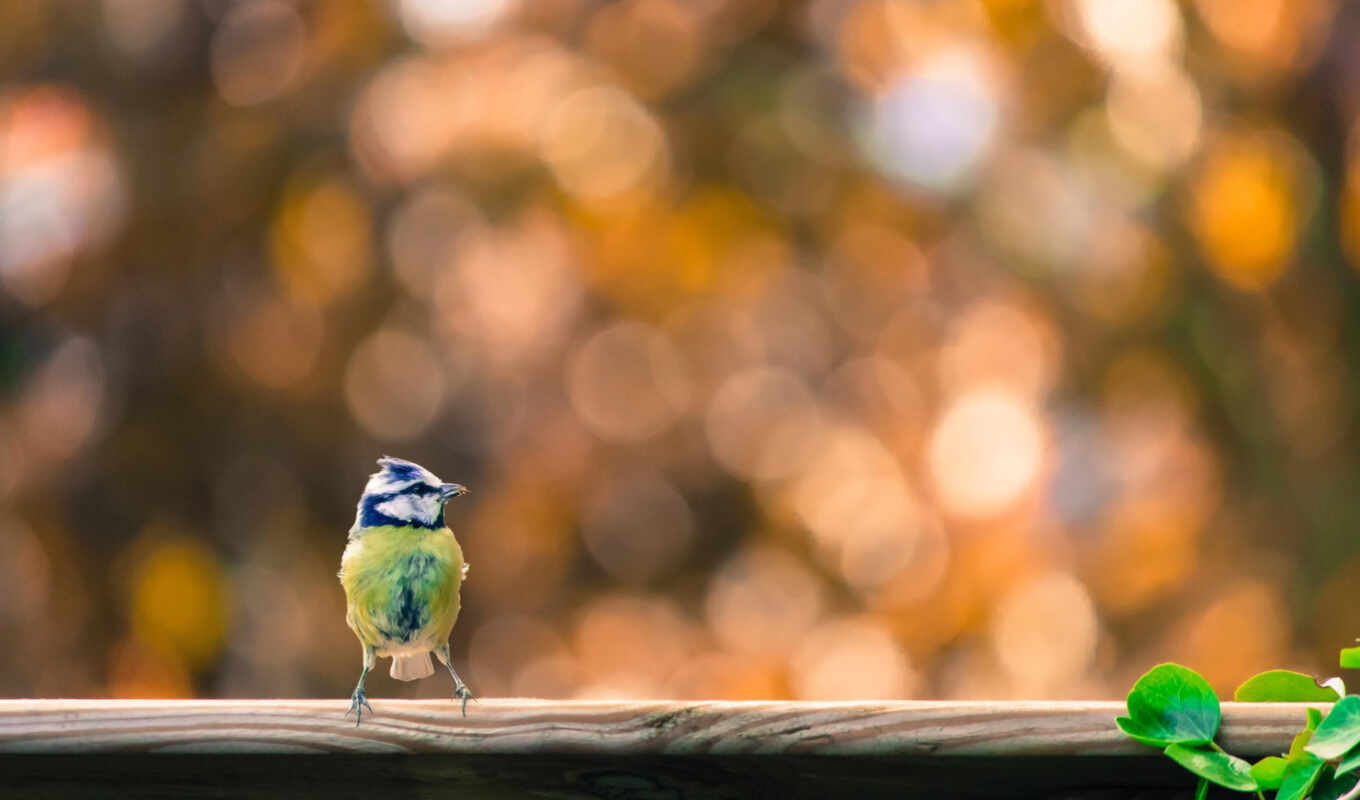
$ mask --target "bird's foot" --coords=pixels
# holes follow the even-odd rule
[[[462,705],[461,710],[464,717],[466,716],[466,708],[468,701],[476,699],[465,684],[460,683],[455,687],[454,694],[454,699],[461,700]]]
[[[373,710],[367,700],[365,690],[357,687],[352,696],[350,708],[346,713],[346,719],[352,712],[355,716],[356,720],[356,727],[358,727],[361,721],[363,710],[366,709],[372,714]]]

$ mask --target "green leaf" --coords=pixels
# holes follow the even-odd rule
[[[1165,748],[1164,752],[1167,756],[1198,776],[1230,789],[1241,791],[1256,791],[1259,787],[1251,773],[1251,765],[1242,759],[1220,751],[1203,748],[1188,747],[1178,744],[1172,744]]]
[[[1195,796],[1195,800],[1206,800],[1209,786],[1209,782],[1204,778],[1200,777],[1197,783]]]
[[[1360,742],[1360,695],[1349,695],[1335,703],[1327,716],[1318,727],[1306,748],[1308,752],[1324,760],[1335,758],[1342,755]]]
[[[1134,685],[1127,698],[1128,717],[1119,717],[1115,723],[1130,737],[1149,745],[1164,746],[1172,744],[1193,745],[1209,743],[1217,733],[1220,722],[1220,703],[1208,683],[1194,671],[1176,664],[1161,664],[1148,671]]]
[[[1315,731],[1314,727],[1308,727],[1296,734],[1291,743],[1291,745],[1286,757],[1289,762],[1295,762],[1312,758],[1305,750],[1313,736]]]
[[[1281,784],[1284,772],[1288,763],[1286,759],[1276,756],[1270,756],[1262,759],[1252,766],[1250,770],[1252,776],[1260,788],[1269,790],[1278,789]]]
[[[1250,678],[1236,689],[1233,699],[1244,702],[1335,702],[1340,696],[1334,689],[1318,685],[1312,677],[1293,671],[1280,669],[1260,673]]]
[[[1297,761],[1291,761],[1286,768],[1275,800],[1301,800],[1306,797],[1315,784],[1326,761],[1308,755]]]
[[[1344,775],[1357,769],[1360,765],[1360,748],[1354,748],[1344,755],[1336,767],[1336,774],[1339,776]]]
[[[1343,668],[1360,668],[1360,646],[1342,649],[1340,652],[1340,666]]]
[[[1305,728],[1298,732],[1292,740],[1286,757],[1289,762],[1295,762],[1303,759],[1312,758],[1304,750],[1310,742],[1317,728],[1324,718],[1322,712],[1315,708],[1306,708],[1306,723]]]
[[[1357,782],[1357,776],[1340,776],[1325,768],[1314,786],[1311,796],[1311,800],[1336,800],[1341,796],[1353,789]]]

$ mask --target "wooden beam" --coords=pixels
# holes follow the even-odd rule
[[[357,727],[344,717],[348,700],[0,700],[0,754],[179,753],[220,754],[318,754],[335,753],[489,755],[544,754],[604,756],[771,755],[867,757],[931,757],[1148,756],[1156,751],[1127,739],[1112,722],[1124,709],[1118,702],[950,702],[904,701],[826,703],[786,702],[562,701],[486,699],[470,704],[465,718],[454,701],[371,700],[376,713]],[[1229,751],[1250,757],[1282,752],[1305,720],[1305,704],[1224,704],[1222,743]]]

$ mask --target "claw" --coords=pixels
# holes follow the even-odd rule
[[[358,727],[362,718],[363,709],[367,709],[372,715],[373,710],[366,698],[366,692],[362,689],[356,689],[351,700],[351,706],[345,715],[346,719],[351,713],[355,714],[356,720],[356,727]]]
[[[454,695],[454,699],[461,699],[462,703],[461,707],[462,715],[466,718],[466,708],[467,704],[470,699],[474,700],[476,699],[465,685],[460,684],[455,688]]]

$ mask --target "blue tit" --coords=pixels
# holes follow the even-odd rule
[[[421,466],[401,459],[386,457],[377,460],[380,470],[370,477],[364,489],[342,558],[339,576],[347,598],[347,622],[363,648],[362,670],[348,709],[355,714],[357,727],[364,709],[371,711],[363,684],[377,657],[392,657],[391,676],[408,682],[434,674],[431,651],[447,668],[454,682],[454,698],[461,699],[464,716],[470,692],[451,664],[448,640],[460,609],[460,586],[468,570],[459,544],[445,522],[445,504],[450,498],[466,493],[465,487],[455,483],[445,483]]]

